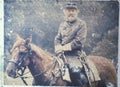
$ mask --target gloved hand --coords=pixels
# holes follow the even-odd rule
[[[62,52],[63,50],[62,45],[56,45],[55,48],[55,53],[58,54]]]
[[[69,43],[63,46],[62,47],[63,50],[66,51],[71,51],[72,50],[71,45],[71,43]]]
[[[69,42],[68,44],[61,46],[63,45],[56,45],[55,48],[55,53],[58,53],[66,51],[71,51],[72,50],[71,45]]]

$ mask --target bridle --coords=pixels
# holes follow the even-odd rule
[[[13,50],[17,48],[19,49],[18,51],[18,55],[19,59],[17,60],[12,60],[14,59],[9,60],[9,62],[14,63],[17,67],[19,69],[24,68],[22,67],[26,67],[24,65],[27,55],[31,54],[31,50],[30,45],[26,45],[25,43],[25,46],[23,42],[22,45],[21,43],[18,47],[17,45]],[[20,46],[24,46],[26,48],[25,52],[21,52],[20,49]]]
[[[25,65],[24,67],[27,56],[29,58],[30,55],[31,57],[31,49],[29,44],[21,43],[20,45],[15,47],[13,50],[17,48],[18,48],[18,58],[19,56],[18,60],[14,60],[14,59],[9,60],[9,64],[10,63],[16,64],[15,65],[17,69],[16,71],[17,75],[14,77],[16,78],[20,77],[26,86],[27,85],[28,85],[24,79],[26,77],[23,77],[26,67]],[[20,49],[21,46],[24,46],[26,48],[25,51],[26,52],[21,52]]]
[[[25,82],[25,78],[31,78],[40,76],[47,72],[48,70],[54,67],[56,61],[56,59],[52,65],[49,65],[51,66],[47,68],[47,69],[40,73],[36,74],[32,77],[32,76],[27,77],[23,75],[29,74],[28,73],[30,72],[24,73],[26,68],[26,66],[24,66],[25,61],[27,57],[31,60],[34,55],[32,52],[32,50],[29,43],[28,45],[21,43],[23,44],[19,44],[21,45],[15,47],[13,50],[17,48],[19,49],[19,57],[18,55],[19,59],[17,60],[12,60],[14,59],[9,60],[9,62],[14,63],[17,68],[16,74],[17,72],[17,74],[15,78],[21,78],[24,84],[27,85],[28,85],[26,81]],[[24,52],[20,52],[20,46],[24,46],[26,49],[26,51]],[[47,83],[47,82],[52,80],[53,78],[52,74],[49,79],[47,80],[49,81],[47,81],[43,84]]]

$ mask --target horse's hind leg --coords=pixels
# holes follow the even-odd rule
[[[115,85],[110,82],[106,82],[105,85],[106,83],[106,87],[117,87]]]

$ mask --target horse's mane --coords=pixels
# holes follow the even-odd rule
[[[54,59],[51,54],[43,50],[39,47],[34,44],[30,44],[32,51],[33,51],[41,58],[48,60],[53,60]]]

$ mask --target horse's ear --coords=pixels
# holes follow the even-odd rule
[[[21,38],[19,34],[16,34],[16,40],[20,39]]]
[[[31,35],[25,40],[27,45],[28,44],[32,41],[32,35]]]

